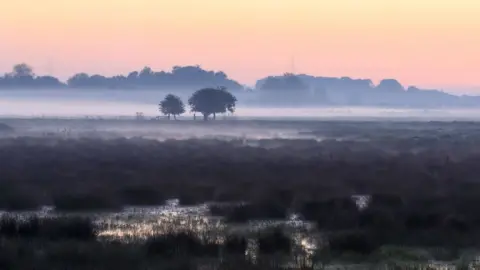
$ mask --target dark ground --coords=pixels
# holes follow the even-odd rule
[[[416,247],[441,249],[443,258],[455,258],[463,249],[477,249],[480,238],[480,181],[480,124],[473,122],[460,122],[266,121],[169,122],[159,121],[79,120],[26,119],[2,121],[16,130],[0,139],[0,206],[7,210],[34,209],[42,205],[52,205],[62,211],[118,209],[126,205],[158,205],[170,198],[180,198],[181,204],[195,204],[210,201],[232,202],[245,201],[247,206],[215,208],[211,211],[223,215],[231,222],[284,217],[291,212],[299,212],[304,219],[313,221],[329,240],[329,257],[351,252],[367,258],[386,246]],[[46,238],[21,236],[21,240],[3,234],[2,249],[20,253],[18,260],[36,255],[35,243],[43,242],[48,252],[55,249],[60,240],[38,240]],[[89,243],[105,256],[122,254],[133,248],[123,245],[115,246]],[[360,211],[351,199],[351,195],[368,195],[371,199],[368,207]],[[85,244],[70,244],[75,258],[80,261]],[[87,258],[99,261],[99,269],[125,269],[108,267],[100,263],[101,259]],[[37,239],[27,243],[25,239]]]

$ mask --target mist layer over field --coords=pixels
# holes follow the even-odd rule
[[[62,90],[21,90],[9,91],[0,91],[0,115],[10,117],[82,117],[91,116],[114,117],[132,117],[138,112],[142,112],[148,117],[154,117],[159,116],[158,103],[167,93],[166,92],[138,90],[84,90],[80,91]],[[300,107],[280,108],[251,106],[245,93],[234,93],[238,99],[237,109],[234,115],[237,119],[254,118],[380,118],[416,118],[426,120],[439,120],[443,119],[452,120],[468,119],[473,120],[480,119],[480,109],[424,109],[364,107]],[[180,91],[178,95],[186,102],[189,96],[188,92]],[[191,118],[192,114],[188,112],[182,118]]]

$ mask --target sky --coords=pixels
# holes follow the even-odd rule
[[[225,71],[231,78],[250,85],[263,76],[287,72],[304,73],[320,76],[350,76],[356,78],[369,78],[376,82],[384,78],[395,78],[405,85],[451,88],[466,88],[480,86],[480,1],[475,0],[231,0],[3,0],[0,10],[0,73],[8,72],[15,63],[25,62],[34,67],[37,74],[50,74],[65,79],[77,72],[97,73],[108,75],[123,73],[149,66],[156,70],[168,70],[175,65],[199,65],[206,69]]]

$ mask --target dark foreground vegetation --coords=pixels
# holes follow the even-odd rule
[[[244,255],[248,245],[246,238],[237,236],[227,236],[222,243],[216,242],[207,238],[203,239],[191,232],[173,232],[153,237],[145,241],[127,242],[97,241],[97,232],[94,225],[90,220],[81,218],[50,218],[44,219],[33,216],[25,220],[21,220],[15,217],[5,216],[0,221],[0,268],[12,270],[19,269],[121,269],[197,269],[203,265],[210,268],[219,267],[226,269],[273,269],[272,264],[275,260],[284,256],[291,250],[290,241],[281,231],[262,233],[259,237],[259,254],[262,258],[267,259],[255,264]],[[280,251],[283,255],[272,256]]]
[[[24,137],[0,139],[0,206],[7,210],[35,209],[43,205],[54,205],[57,211],[87,211],[116,210],[128,205],[159,205],[172,198],[179,198],[181,204],[192,205],[207,202],[231,202],[236,204],[221,204],[211,207],[212,215],[223,216],[229,223],[242,223],[250,220],[283,219],[293,213],[298,213],[303,219],[313,222],[325,241],[318,252],[325,261],[353,254],[347,259],[356,261],[371,260],[387,247],[418,248],[430,249],[437,259],[452,260],[459,257],[464,250],[480,248],[480,183],[477,178],[480,173],[480,139],[475,123],[456,124],[456,130],[445,124],[443,131],[427,133],[419,127],[393,132],[377,129],[371,131],[370,140],[366,129],[361,130],[366,137],[343,141],[327,140],[319,142],[312,140],[267,140],[260,143],[263,147],[246,146],[243,140],[171,140],[163,142],[138,138],[128,139],[73,139]],[[2,255],[1,263],[8,263],[23,256],[39,263],[47,261],[54,263],[49,269],[62,269],[56,260],[75,260],[98,264],[99,269],[114,269],[101,263],[116,263],[104,258],[118,257],[119,269],[168,269],[165,260],[172,262],[177,257],[186,255],[204,259],[226,251],[240,253],[246,241],[236,238],[218,248],[218,244],[201,241],[192,236],[174,234],[151,239],[144,243],[112,243],[96,242],[87,229],[89,225],[78,220],[73,224],[82,224],[79,234],[66,232],[55,239],[47,228],[54,225],[33,220],[23,226],[13,225],[12,220],[4,219],[0,227]],[[292,249],[279,231],[257,239],[261,249],[266,253],[285,253]],[[368,202],[365,208],[359,207],[351,197],[356,195],[364,195]],[[259,267],[241,259],[246,265],[243,269]],[[156,264],[161,261],[164,268],[147,268]],[[75,269],[92,269],[93,265],[84,265]],[[71,222],[56,231],[69,230]],[[171,249],[171,243],[188,246]],[[278,267],[278,263],[269,261],[268,267]],[[43,252],[36,251],[36,245],[42,245]],[[181,265],[182,269],[191,269],[192,265]],[[196,260],[180,260],[191,263],[201,263]],[[121,268],[129,265],[141,268]],[[31,269],[27,266],[16,269]],[[234,263],[235,268],[242,264]]]
[[[75,269],[170,269],[174,270],[199,269],[321,269],[333,263],[362,263],[363,268],[351,268],[355,269],[437,269],[428,267],[431,261],[437,259],[454,261],[459,269],[478,269],[476,268],[467,268],[475,257],[471,255],[462,255],[461,250],[442,248],[432,248],[424,250],[418,250],[385,245],[370,253],[353,252],[351,248],[361,248],[365,246],[365,240],[361,235],[338,236],[331,238],[328,245],[319,247],[309,255],[301,250],[280,228],[267,229],[252,236],[257,248],[254,257],[248,255],[249,246],[247,237],[236,235],[224,235],[223,241],[214,241],[215,238],[197,234],[191,231],[172,232],[152,237],[144,241],[125,242],[119,241],[99,241],[95,226],[89,219],[68,217],[56,218],[39,218],[34,216],[24,219],[4,215],[0,221],[0,268],[12,270],[34,269],[38,270]]]

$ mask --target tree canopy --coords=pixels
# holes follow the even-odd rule
[[[54,88],[62,88],[66,87],[82,89],[86,88],[105,89],[135,89],[182,90],[193,89],[203,87],[212,87],[216,85],[223,85],[233,90],[242,90],[243,86],[236,81],[231,79],[222,71],[212,71],[203,69],[199,66],[174,66],[171,71],[154,71],[149,67],[145,67],[138,71],[132,71],[126,74],[119,74],[112,76],[106,76],[99,74],[90,74],[82,72],[73,75],[64,83],[57,78],[50,76],[36,76],[32,67],[24,63],[13,66],[12,70],[0,77],[0,88],[39,88],[43,87]]]
[[[68,88],[101,90],[106,89],[145,89],[157,91],[168,91],[182,96],[190,94],[192,89],[209,88],[220,85],[226,87],[244,101],[261,106],[311,106],[324,105],[387,106],[394,106],[428,108],[451,106],[456,107],[480,107],[480,97],[467,95],[460,96],[447,93],[437,89],[426,89],[404,86],[398,81],[394,79],[383,79],[376,85],[369,79],[358,79],[347,77],[327,77],[287,73],[280,76],[271,76],[258,80],[253,88],[247,88],[229,77],[222,71],[213,71],[204,69],[197,65],[185,66],[174,66],[171,70],[158,71],[148,67],[136,71],[110,76],[99,74],[89,74],[83,72],[73,75],[65,83],[52,76],[38,76],[31,66],[25,63],[14,65],[6,74],[0,75],[0,90],[7,89],[64,89]]]
[[[272,76],[268,77],[263,81],[257,85],[258,90],[272,91],[276,91],[277,93],[280,91],[286,91],[293,92],[298,94],[301,90],[302,91],[308,90],[309,86],[299,77],[290,73],[286,73],[282,76]]]
[[[28,65],[24,63],[14,65],[11,71],[7,73],[3,76],[0,76],[0,88],[58,88],[65,86],[57,78],[50,76],[36,76],[33,71],[33,68]]]
[[[191,108],[191,112],[198,112],[202,114],[204,118],[204,120],[208,120],[208,117],[213,114],[213,118],[216,119],[216,113],[234,112],[237,100],[235,96],[228,92],[225,87],[220,87],[216,88],[204,88],[197,91],[189,98],[188,103]]]
[[[168,116],[169,120],[171,115],[176,119],[176,116],[179,115],[183,114],[185,112],[185,108],[184,104],[180,98],[179,97],[172,94],[169,94],[160,102],[159,107],[160,112]]]
[[[217,72],[203,69],[199,66],[174,66],[170,72],[166,71],[154,71],[149,67],[145,67],[139,71],[133,71],[125,75],[120,74],[115,76],[109,77],[97,74],[91,75],[84,73],[79,73],[72,76],[67,82],[68,86],[74,88],[107,88],[114,89],[118,88],[139,89],[182,90],[200,87],[211,87],[215,85],[224,85],[234,90],[240,90],[244,87],[239,83],[227,77],[225,73],[221,71]]]

